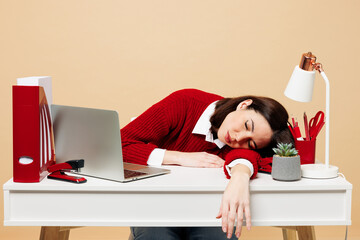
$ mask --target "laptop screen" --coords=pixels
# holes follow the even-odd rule
[[[86,108],[69,106],[55,105],[51,105],[51,112],[53,123],[55,147],[56,162],[60,163],[76,159],[85,159],[85,167],[80,169],[81,173],[85,175],[114,180],[124,180],[124,175],[122,153],[121,145],[120,130],[118,115],[116,111],[109,110]]]

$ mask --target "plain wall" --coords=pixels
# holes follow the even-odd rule
[[[18,77],[35,76],[53,76],[53,103],[98,108],[114,109],[120,111],[120,122],[122,126],[128,123],[131,117],[139,115],[147,108],[173,91],[184,88],[196,88],[230,97],[248,94],[264,95],[275,98],[284,104],[291,115],[300,121],[305,110],[311,117],[320,109],[325,110],[325,83],[317,73],[313,101],[309,103],[298,103],[286,98],[283,93],[294,67],[298,64],[303,53],[311,50],[323,65],[331,84],[330,163],[339,167],[341,171],[354,186],[352,204],[352,225],[349,229],[349,239],[360,239],[360,211],[359,174],[360,164],[358,158],[360,127],[358,120],[360,116],[358,103],[360,81],[357,73],[360,61],[360,14],[360,2],[355,0],[333,1],[289,1],[285,0],[233,1],[202,1],[136,0],[132,1],[116,0],[99,1],[95,0],[62,1],[48,0],[16,1],[0,0],[0,85],[1,111],[0,128],[1,164],[0,184],[4,183],[12,177],[12,125],[11,86],[15,84]],[[72,231],[70,239],[127,239],[128,228],[103,228],[89,227]],[[0,239],[38,239],[39,227],[0,227]],[[282,236],[280,228],[256,227],[249,233],[245,230],[246,239],[277,239]],[[319,239],[342,239],[346,231],[343,227],[317,227]],[[317,160],[324,161],[324,129],[317,141]],[[1,190],[0,205],[3,206],[3,195]],[[3,221],[3,210],[1,206],[0,215]]]

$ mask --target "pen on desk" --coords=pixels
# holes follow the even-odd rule
[[[304,113],[304,123],[305,131],[306,139],[304,140],[310,141],[310,137],[309,128],[307,116],[305,111]]]

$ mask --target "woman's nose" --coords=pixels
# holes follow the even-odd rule
[[[235,140],[238,142],[240,142],[245,139],[248,138],[247,134],[243,132],[239,132],[235,134]]]
[[[235,136],[235,140],[238,142],[240,142],[241,138],[242,138],[240,133],[236,133]]]
[[[247,146],[247,142],[249,138],[251,138],[250,134],[251,136],[251,134],[247,132],[238,132],[237,134],[236,132],[235,138],[236,142],[238,142],[240,144],[246,144]]]

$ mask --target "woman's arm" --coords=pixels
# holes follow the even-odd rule
[[[165,165],[178,165],[192,167],[201,167],[212,168],[210,167],[216,168],[223,167],[225,161],[218,156],[213,154],[211,154],[204,152],[187,152],[171,151],[167,150],[165,153],[163,163]]]
[[[231,178],[227,186],[223,195],[222,201],[219,212],[216,218],[222,218],[222,230],[226,233],[228,238],[230,238],[232,234],[235,222],[237,220],[235,235],[240,238],[242,226],[244,216],[245,216],[247,229],[250,230],[251,226],[250,203],[249,185],[250,175],[250,170],[246,165],[239,164],[231,168]]]
[[[147,165],[149,159],[152,155],[155,149],[166,149],[179,150],[182,142],[188,140],[187,136],[191,134],[196,122],[208,105],[208,104],[222,98],[216,95],[202,93],[198,90],[186,89],[177,91],[155,104],[121,130],[123,156],[125,161],[135,163]],[[215,166],[219,167],[223,166],[223,161],[216,156],[205,153],[188,153],[172,152],[165,157],[163,164],[173,164],[187,166],[207,167],[215,162]],[[203,151],[204,147],[201,146],[192,150],[195,151]],[[189,146],[190,142],[183,145]],[[202,97],[195,97],[200,94]],[[156,153],[155,158],[159,158]],[[187,147],[188,152],[191,150]],[[157,160],[155,164],[159,163]]]
[[[178,120],[182,118],[182,114],[187,112],[182,110],[180,107],[186,104],[179,104],[182,103],[183,99],[178,97],[179,94],[173,93],[152,106],[123,128],[121,130],[122,146],[123,156],[125,161],[128,162],[146,165],[149,157],[153,150],[160,147],[156,144],[161,142],[170,135],[171,131],[177,127]],[[175,109],[170,107],[176,105]]]

